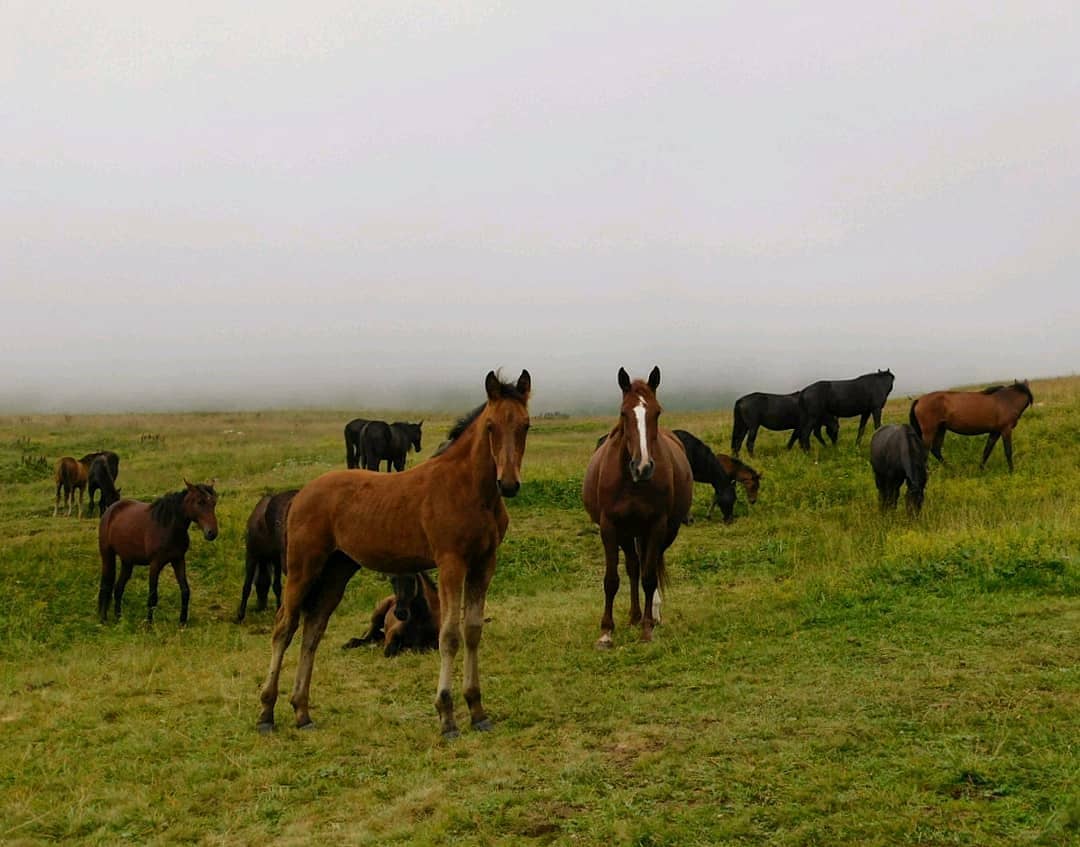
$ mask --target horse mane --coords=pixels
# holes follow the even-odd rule
[[[1014,384],[1010,387],[1015,390],[1026,395],[1029,405],[1033,405],[1034,401],[1033,395],[1027,383],[1018,381],[1014,381]]]
[[[487,404],[485,401],[462,417],[454,424],[447,436],[447,447],[459,438],[482,413]],[[527,397],[519,391],[514,383],[505,382],[499,379],[499,397],[503,399],[513,399],[523,403],[527,402]],[[440,447],[439,453],[446,448]]]
[[[981,393],[985,395],[990,395],[1002,390],[1006,387],[1002,384],[997,384],[999,385],[990,386],[981,390],[980,394]]]
[[[757,478],[761,474],[737,458],[732,456],[731,455],[730,460],[736,473],[740,470],[746,470],[752,477]]]
[[[152,502],[150,508],[150,514],[154,521],[163,527],[169,527],[175,524],[186,520],[183,514],[183,502],[189,490],[186,489],[161,496]],[[211,485],[198,484],[193,486],[202,493],[214,497],[216,493]]]

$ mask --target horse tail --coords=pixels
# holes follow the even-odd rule
[[[740,449],[742,441],[749,429],[743,412],[741,403],[737,401],[733,409],[733,426],[731,438],[731,448],[733,453],[738,453]]]
[[[922,439],[923,435],[915,409],[918,402],[919,398],[916,398],[911,405],[909,413],[909,424],[919,438]]]
[[[920,434],[916,431],[911,433],[906,433],[906,448],[903,452],[902,465],[910,485],[921,491],[925,488],[928,479],[927,468],[927,451]]]

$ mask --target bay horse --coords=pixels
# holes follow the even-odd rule
[[[249,596],[254,582],[257,598],[256,611],[266,610],[269,591],[272,583],[278,608],[281,604],[281,578],[284,567],[285,549],[285,524],[289,507],[299,489],[293,489],[272,495],[266,495],[259,500],[248,519],[245,536],[245,577],[235,622],[239,623],[244,620]]]
[[[789,451],[798,440],[801,422],[798,391],[787,394],[774,394],[762,392],[753,392],[737,399],[733,408],[733,427],[731,439],[731,450],[737,457],[745,439],[748,454],[753,457],[758,430],[762,427],[775,431],[793,430],[786,446]],[[833,445],[837,443],[839,432],[839,419],[834,415],[826,414],[812,426],[812,434],[825,447],[821,432],[823,425]]]
[[[381,474],[364,470],[329,471],[303,487],[292,502],[287,523],[287,578],[272,637],[272,653],[267,679],[261,693],[262,709],[257,727],[263,732],[272,731],[282,659],[303,616],[304,632],[291,702],[298,727],[310,726],[309,688],[316,649],[352,575],[362,566],[392,575],[438,568],[440,671],[435,705],[444,739],[458,736],[450,687],[455,657],[464,640],[464,693],[474,730],[487,731],[493,727],[482,705],[478,660],[487,590],[496,568],[496,552],[510,521],[502,498],[514,497],[520,489],[520,468],[529,427],[528,403],[532,378],[524,369],[516,383],[505,383],[492,371],[485,377],[486,400],[451,429],[449,446],[439,455],[400,474]],[[462,635],[462,602],[464,606],[464,639]]]
[[[760,489],[760,481],[763,474],[736,458],[719,452],[716,457],[726,473],[744,488],[749,504],[755,504],[758,498]]]
[[[955,391],[936,391],[921,396],[913,402],[909,412],[909,423],[939,462],[943,462],[941,448],[947,431],[965,435],[988,435],[980,467],[984,467],[996,442],[1001,439],[1009,471],[1013,472],[1012,443],[1012,432],[1024,411],[1035,402],[1028,383],[1016,381],[1010,386],[998,385],[989,387],[979,392]]]
[[[800,425],[799,437],[801,449],[809,452],[809,441],[811,429],[824,421],[826,416],[845,417],[861,416],[855,444],[860,445],[868,419],[872,416],[875,430],[880,427],[882,411],[894,383],[894,375],[887,369],[845,380],[820,380],[799,391]]]
[[[428,574],[422,571],[415,574],[392,575],[390,579],[394,592],[379,602],[372,614],[368,632],[359,638],[352,638],[342,649],[350,649],[367,644],[380,643],[384,645],[384,657],[391,658],[406,649],[428,650],[437,648],[440,624],[438,591],[437,587]]]
[[[119,465],[119,457],[114,451],[95,451],[84,456],[78,461],[88,468],[88,479],[87,490],[89,501],[89,509],[93,512],[95,494],[107,486],[115,492],[115,481],[118,475]],[[95,473],[91,473],[92,466],[97,459],[101,459],[104,463],[104,468],[109,477],[109,483],[105,483],[104,474],[99,471]],[[99,505],[99,510],[102,515],[109,504],[103,507]],[[113,502],[119,498],[110,493]]]
[[[61,491],[63,491],[64,503],[69,517],[75,502],[75,495],[78,495],[77,518],[81,519],[83,507],[83,494],[88,482],[88,466],[70,456],[65,456],[58,461],[55,472],[55,478],[56,490],[53,516],[57,517],[60,504]]]
[[[631,380],[625,369],[619,368],[618,381],[622,394],[619,420],[589,461],[583,485],[583,502],[591,520],[599,526],[605,555],[605,606],[600,625],[601,634],[596,646],[600,649],[611,649],[614,626],[612,607],[619,585],[618,561],[620,547],[624,552],[626,572],[630,580],[630,626],[642,624],[641,641],[651,641],[656,621],[653,614],[654,595],[666,582],[664,553],[675,539],[684,520],[689,514],[693,490],[693,475],[685,452],[676,436],[657,424],[662,410],[655,393],[660,381],[660,369],[654,366],[648,380]],[[639,577],[645,598],[644,616],[641,609],[638,592]]]
[[[874,473],[881,511],[896,507],[901,486],[906,482],[907,492],[905,497],[908,514],[914,516],[918,514],[922,507],[927,479],[927,450],[917,432],[909,425],[890,424],[881,428],[873,434],[870,447],[870,462]]]
[[[110,599],[114,595],[114,612],[116,620],[120,618],[123,593],[135,565],[149,565],[149,587],[147,621],[151,623],[158,600],[158,581],[160,572],[165,565],[171,564],[180,590],[181,598],[180,624],[187,623],[190,594],[186,573],[185,556],[190,544],[188,529],[193,522],[198,525],[207,541],[212,541],[219,535],[215,510],[217,495],[212,484],[191,484],[185,480],[185,489],[161,497],[150,503],[122,499],[107,510],[99,526],[99,548],[102,564],[98,601],[98,611],[102,623],[107,622]],[[116,577],[117,557],[121,563],[121,573]]]

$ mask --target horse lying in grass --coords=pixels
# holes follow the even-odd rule
[[[416,574],[393,575],[389,578],[395,592],[378,603],[371,617],[370,629],[363,637],[350,639],[342,649],[351,649],[366,644],[383,643],[384,655],[389,658],[406,649],[427,650],[437,648],[440,625],[438,590],[428,573],[420,572]]]
[[[928,477],[927,470],[927,452],[918,433],[910,426],[893,424],[882,427],[873,434],[870,447],[870,461],[879,495],[879,504],[882,511],[895,508],[898,502],[900,488],[907,482],[906,505],[909,515],[917,516],[921,509]]]

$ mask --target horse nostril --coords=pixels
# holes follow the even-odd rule
[[[498,480],[497,485],[500,492],[503,497],[513,497],[517,494],[520,487],[520,483],[516,481],[511,483]]]
[[[204,535],[207,541],[211,541],[215,540],[218,534],[218,531],[213,529],[205,532]]]
[[[394,615],[398,620],[403,622],[408,620],[409,614],[408,609],[399,605],[394,608]]]

